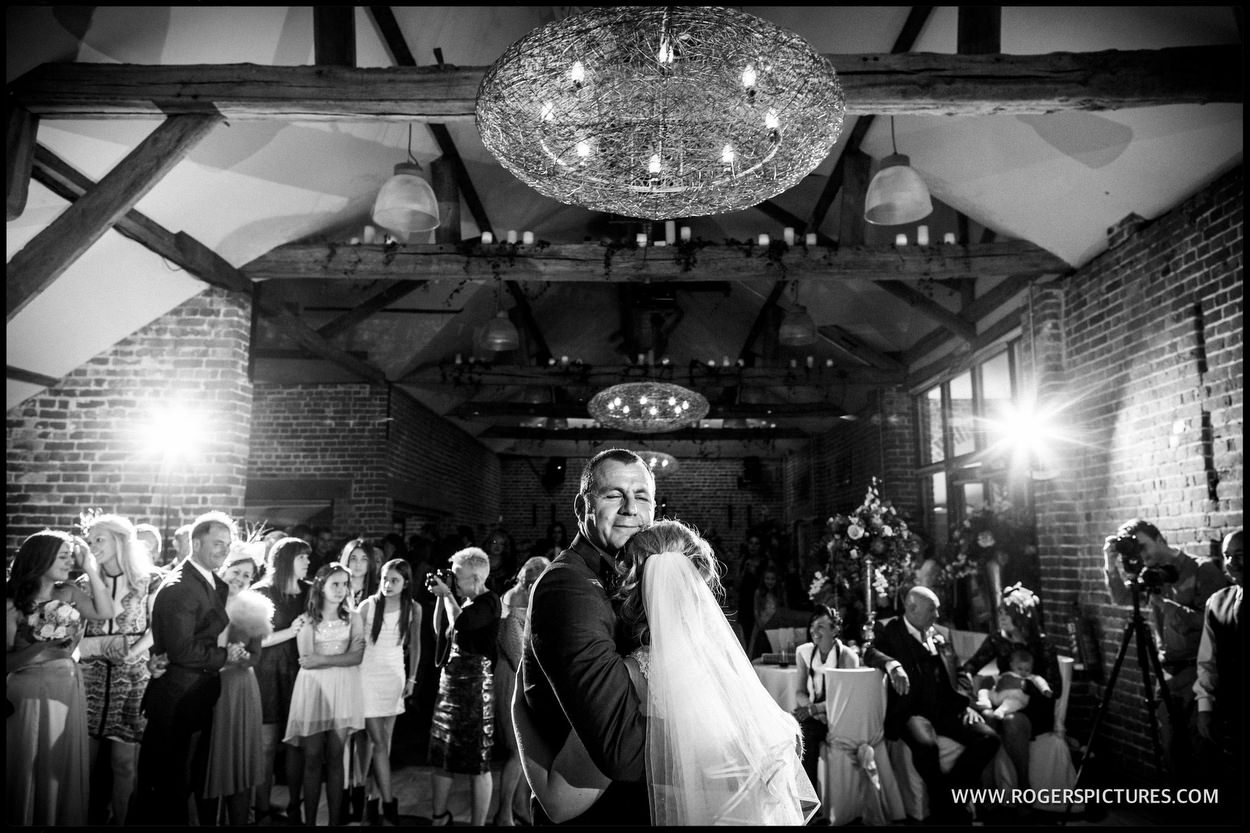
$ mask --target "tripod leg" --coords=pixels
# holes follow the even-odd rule
[[[1161,772],[1165,772],[1163,748],[1160,739],[1160,730],[1156,709],[1157,705],[1154,694],[1154,683],[1157,682],[1161,696],[1165,704],[1172,731],[1177,731],[1174,712],[1171,706],[1171,699],[1162,672],[1153,637],[1143,619],[1136,618],[1131,625],[1137,636],[1138,661],[1142,675],[1143,697],[1157,770]],[[1150,675],[1154,669],[1154,682]]]
[[[1129,643],[1134,634],[1134,629],[1131,625],[1125,629],[1111,670],[1104,691],[1103,697],[1094,718],[1081,763],[1077,770],[1074,783],[1074,787],[1080,784],[1082,774],[1086,764],[1091,758],[1094,743],[1102,720],[1107,711],[1119,673],[1126,655]]]

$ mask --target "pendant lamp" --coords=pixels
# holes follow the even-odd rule
[[[515,326],[511,321],[506,311],[502,309],[500,282],[497,286],[497,313],[487,325],[482,334],[480,343],[482,348],[496,352],[502,352],[516,349],[519,345],[519,334]]]
[[[932,202],[928,189],[920,175],[909,164],[909,157],[898,153],[894,133],[894,120],[891,116],[891,138],[894,152],[883,159],[879,170],[870,183],[865,200],[865,221],[879,225],[898,225],[916,222],[932,213]]]
[[[796,347],[808,345],[814,343],[817,338],[816,325],[804,306],[798,303],[798,281],[793,284],[795,305],[786,313],[779,327],[778,340],[781,345],[789,347]]]
[[[422,169],[411,151],[412,128],[409,124],[408,149],[409,161],[396,165],[392,176],[380,189],[373,208],[372,219],[377,225],[401,237],[406,242],[408,234],[434,230],[440,225],[440,217],[437,199],[429,183],[422,174]]]

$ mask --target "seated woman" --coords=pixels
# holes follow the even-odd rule
[[[617,592],[622,599],[620,621],[641,646],[627,657],[631,680],[647,716],[646,769],[652,823],[657,826],[718,824],[803,825],[820,803],[801,766],[798,753],[799,728],[793,717],[780,708],[760,682],[715,598],[720,593],[719,568],[709,544],[683,523],[665,519],[635,534],[625,546],[622,558],[630,567]],[[583,743],[574,732],[559,750],[552,750],[536,732],[522,697],[514,695],[513,714],[524,772],[546,814],[557,823],[581,815],[607,787],[608,781],[592,763]]]
[[[820,605],[812,615],[808,625],[808,631],[811,641],[798,646],[795,652],[797,672],[796,706],[794,713],[803,734],[803,766],[812,784],[818,783],[819,746],[828,731],[823,670],[827,668],[859,668],[861,663],[858,654],[839,640],[843,619],[836,609]]]
[[[995,661],[1000,674],[1011,672],[1011,655],[1018,649],[1026,650],[1035,661],[1035,667],[1049,689],[1049,696],[1032,697],[1024,709],[1006,714],[994,726],[1016,770],[1018,788],[1029,788],[1029,740],[1053,729],[1054,701],[1060,682],[1056,659],[1041,634],[1040,624],[1037,620],[1038,596],[1018,583],[1005,590],[998,609],[997,620],[998,629],[989,635],[974,655],[960,667],[970,677],[991,661]],[[974,680],[974,689],[993,687],[993,681]]]

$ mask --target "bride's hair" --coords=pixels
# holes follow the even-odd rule
[[[619,614],[622,625],[643,645],[649,644],[649,632],[642,592],[642,576],[646,561],[651,555],[663,552],[680,552],[692,561],[700,575],[708,585],[718,602],[723,600],[724,591],[720,580],[723,570],[710,545],[695,529],[679,521],[666,519],[657,521],[632,536],[622,550],[628,569],[619,586],[617,595],[622,601]]]

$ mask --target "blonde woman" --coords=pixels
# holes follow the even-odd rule
[[[138,538],[134,523],[117,514],[89,516],[84,524],[88,546],[99,565],[101,580],[117,614],[108,620],[88,621],[79,651],[82,674],[86,692],[91,764],[95,768],[105,746],[112,775],[111,808],[112,824],[125,825],[136,778],[139,748],[146,722],[140,708],[150,677],[147,662],[153,639],[150,620],[152,600],[163,576],[151,559],[148,547]],[[96,814],[105,802],[103,796],[93,795],[90,806]],[[89,590],[85,577],[78,580],[83,591]]]

